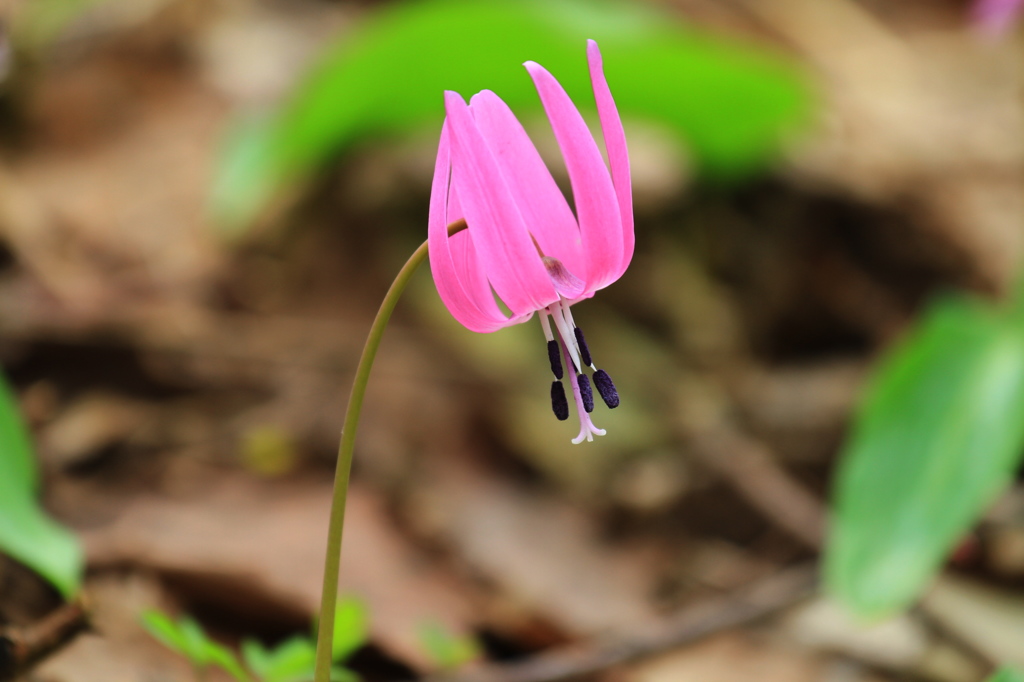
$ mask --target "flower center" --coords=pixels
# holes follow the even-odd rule
[[[562,382],[564,376],[562,358],[570,368],[569,379],[581,425],[579,434],[572,442],[578,444],[584,440],[593,441],[593,435],[604,436],[606,431],[595,426],[589,415],[595,407],[590,379],[584,371],[587,366],[593,371],[593,382],[606,405],[612,409],[619,405],[619,395],[608,373],[602,369],[597,369],[593,363],[589,348],[582,331],[572,319],[569,302],[564,297],[540,312],[541,323],[547,342],[549,362],[555,379],[551,388],[552,409],[559,420],[567,420],[569,415],[568,401]],[[551,319],[557,332],[557,340],[551,325]]]

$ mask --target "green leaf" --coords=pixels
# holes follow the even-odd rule
[[[1002,668],[987,679],[986,682],[1024,682],[1024,672],[1016,668],[1006,667]]]
[[[211,204],[215,219],[228,230],[248,223],[282,186],[304,176],[332,154],[366,135],[392,134],[425,126],[438,131],[444,116],[442,91],[450,88],[467,97],[484,88],[496,91],[518,114],[541,114],[539,100],[521,63],[532,59],[548,67],[582,108],[594,110],[585,55],[585,40],[592,37],[601,44],[606,73],[623,117],[648,119],[676,133],[705,171],[729,177],[750,170],[777,148],[780,138],[806,119],[809,97],[805,81],[787,61],[680,27],[674,18],[639,3],[572,0],[425,0],[413,3],[397,3],[373,17],[327,53],[276,115],[266,124],[241,126],[224,160]]]
[[[339,665],[334,665],[330,671],[330,678],[332,682],[359,682],[361,678],[357,673],[344,667]]]
[[[257,640],[250,638],[246,638],[242,643],[241,648],[242,658],[246,665],[257,677],[261,678],[265,677],[267,672],[270,668],[271,662],[271,657],[269,651]]]
[[[344,598],[336,606],[332,648],[332,660],[341,662],[366,643],[368,635],[368,626],[369,618],[366,606],[360,601],[353,598]]]
[[[928,311],[918,328],[883,361],[870,385],[841,458],[836,480],[832,531],[826,553],[826,580],[831,591],[857,615],[867,618],[887,616],[911,603],[989,502],[1009,481],[1024,447],[1024,329],[1014,317],[963,297],[941,299]]]
[[[240,682],[248,682],[250,679],[231,650],[209,638],[203,629],[194,619],[187,617],[181,618],[176,622],[159,610],[152,609],[144,612],[141,616],[141,621],[146,630],[168,648],[182,655],[194,665],[202,668],[211,665],[221,667]]]
[[[194,663],[190,655],[191,651],[189,644],[177,624],[168,616],[159,610],[151,609],[142,613],[140,620],[145,629],[156,639],[168,648],[184,656]]]
[[[479,657],[480,651],[478,644],[473,638],[455,634],[439,623],[426,623],[419,630],[420,640],[433,662],[441,669],[449,670],[457,668]]]
[[[208,664],[218,666],[227,672],[239,682],[249,682],[250,678],[242,667],[233,651],[221,644],[207,639],[203,647],[203,656]]]
[[[263,674],[263,682],[299,682],[312,679],[314,674],[316,648],[314,643],[305,636],[296,636],[285,641],[269,652],[269,663]]]
[[[205,666],[210,662],[209,653],[211,643],[200,625],[194,620],[187,617],[175,621],[159,610],[153,609],[144,612],[141,616],[141,621],[146,630],[165,646],[181,655],[197,666]]]
[[[36,500],[38,477],[30,439],[22,421],[16,401],[4,378],[0,375],[0,550],[30,567],[51,582],[67,599],[71,598],[80,586],[83,559],[76,537],[45,514]]]
[[[180,635],[185,647],[185,655],[192,661],[201,665],[209,664],[208,647],[209,641],[205,632],[196,620],[190,617],[182,617],[177,623]]]

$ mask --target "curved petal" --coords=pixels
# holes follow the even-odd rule
[[[428,224],[428,250],[431,270],[439,295],[447,308],[458,321],[472,331],[481,332],[491,332],[522,320],[509,320],[498,308],[486,280],[481,271],[469,238],[468,229],[453,237],[463,236],[465,240],[455,240],[457,249],[453,249],[448,234],[448,205],[450,165],[450,143],[447,123],[442,130],[431,193]],[[484,296],[490,297],[490,306],[486,306]],[[457,260],[453,250],[459,255]]]
[[[620,213],[614,187],[603,158],[581,115],[561,86],[547,70],[533,61],[524,63],[533,80],[551,124],[569,173],[583,245],[588,267],[585,277],[587,291],[594,291],[608,285],[619,277],[623,256],[623,240]]]
[[[621,120],[604,74],[601,54],[595,41],[589,39],[587,51],[591,80],[613,182],[619,207],[623,240],[623,250],[622,261],[613,279],[618,279],[628,266],[633,256],[635,242],[630,169],[626,140]]]
[[[478,127],[492,150],[529,230],[546,256],[557,258],[571,273],[586,274],[586,269],[582,249],[580,233],[576,220],[565,198],[529,137],[508,106],[493,91],[485,90],[471,97],[470,108]]]
[[[491,150],[476,124],[467,104],[457,93],[445,91],[445,99],[452,150],[452,179],[472,234],[472,240],[481,265],[497,294],[516,317],[542,309],[559,298],[544,267],[513,195]]]
[[[477,251],[473,242],[471,230],[466,229],[448,237],[448,247],[453,261],[458,269],[459,279],[466,294],[480,310],[493,319],[508,319],[496,303],[493,291],[477,255]],[[449,190],[446,225],[450,225],[464,217],[454,184],[451,184]]]

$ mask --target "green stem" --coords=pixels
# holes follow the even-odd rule
[[[428,246],[425,241],[413,253],[399,272],[384,298],[372,325],[358,364],[344,420],[338,454],[329,524],[318,632],[315,674],[315,682],[329,682],[332,662],[332,646],[346,502],[356,433],[370,373],[386,327],[394,308],[416,269],[427,258]],[[449,236],[466,228],[466,223],[461,220],[448,226]]]

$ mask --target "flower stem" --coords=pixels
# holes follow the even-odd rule
[[[346,502],[357,427],[371,370],[386,327],[394,308],[416,269],[426,258],[429,246],[425,241],[415,251],[400,270],[384,298],[372,325],[361,355],[354,379],[341,433],[331,507],[318,631],[315,673],[315,682],[329,682],[332,663],[332,646]],[[461,220],[448,226],[449,236],[467,228],[465,221]]]

